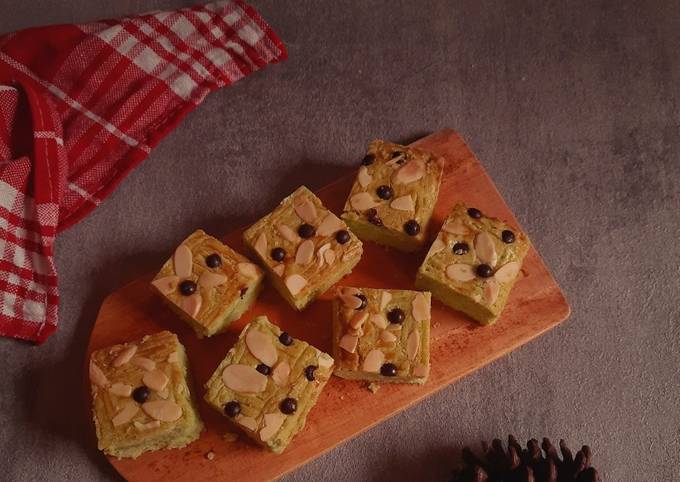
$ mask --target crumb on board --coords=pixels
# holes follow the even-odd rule
[[[205,455],[206,459],[207,459],[211,461],[214,460],[215,456],[215,453],[212,451],[210,451]]]
[[[380,388],[380,386],[378,383],[372,382],[367,385],[368,390],[372,392],[373,394],[377,393]]]
[[[239,435],[237,433],[227,432],[223,434],[223,437],[224,441],[229,442],[234,442],[238,439]]]

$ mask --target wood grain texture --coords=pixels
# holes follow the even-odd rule
[[[428,382],[423,386],[385,385],[374,395],[363,384],[333,377],[309,415],[306,426],[282,455],[274,455],[255,446],[243,437],[234,443],[225,443],[221,437],[224,432],[233,430],[225,419],[202,402],[203,385],[234,342],[243,326],[256,315],[264,314],[295,337],[303,339],[327,352],[331,351],[331,313],[329,295],[324,295],[301,313],[294,312],[268,284],[253,308],[226,333],[209,339],[198,340],[191,329],[180,321],[148,287],[152,274],[126,285],[110,295],[103,303],[92,331],[88,352],[113,344],[135,339],[163,329],[173,330],[187,348],[195,381],[194,390],[200,400],[200,411],[207,428],[199,440],[183,449],[148,453],[135,460],[109,460],[127,480],[152,480],[178,481],[213,478],[224,480],[265,480],[277,478],[377,424],[549,330],[568,317],[570,308],[563,294],[533,246],[524,261],[521,279],[516,283],[502,316],[494,326],[481,327],[464,316],[433,300],[431,370]],[[445,157],[447,161],[429,238],[434,237],[451,207],[459,200],[519,227],[517,221],[479,162],[458,134],[451,130],[442,130],[413,144]],[[426,251],[415,255],[406,254],[365,242],[363,258],[352,273],[340,283],[361,287],[413,289],[414,277]],[[316,192],[328,208],[339,215],[356,173],[351,172],[347,176]],[[241,240],[241,229],[224,236],[225,242],[238,251],[245,252]],[[89,400],[89,379],[84,376],[84,387]],[[213,461],[204,457],[210,450],[216,454]]]

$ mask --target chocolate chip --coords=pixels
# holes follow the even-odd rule
[[[148,398],[150,394],[150,392],[149,388],[144,385],[138,387],[133,391],[132,396],[135,401],[141,404],[143,404]]]
[[[280,409],[282,413],[286,414],[290,414],[294,413],[297,409],[297,402],[295,399],[291,398],[285,398],[280,404]]]
[[[388,200],[392,198],[394,193],[393,189],[389,186],[385,185],[382,185],[377,188],[376,192],[379,198],[383,199],[384,200]]]
[[[311,365],[305,368],[305,377],[310,381],[314,381],[315,379],[314,372],[319,367]]]
[[[375,160],[375,156],[371,154],[368,154],[362,159],[361,164],[365,166],[372,165]]]
[[[415,220],[410,220],[405,223],[403,227],[405,232],[409,235],[411,236],[415,236],[419,234],[420,232],[420,227],[419,223]]]
[[[336,233],[335,238],[338,243],[342,245],[342,244],[346,244],[350,239],[350,235],[348,231],[346,230],[341,230]]]
[[[185,296],[189,296],[196,292],[197,287],[197,284],[193,281],[189,280],[185,280],[180,283],[179,288],[181,294]]]
[[[453,253],[457,255],[463,255],[468,253],[469,251],[469,245],[465,242],[459,242],[455,243],[452,249]]]
[[[473,218],[476,219],[480,219],[482,215],[481,211],[475,208],[469,208],[467,211],[468,215]]]
[[[362,310],[366,308],[367,304],[367,298],[362,294],[357,294],[353,296],[355,296],[361,300],[361,305],[355,310]]]
[[[386,377],[393,377],[397,375],[397,368],[394,364],[390,363],[386,363],[381,366],[380,372],[381,374],[382,375]]]
[[[279,335],[279,340],[282,344],[286,346],[290,346],[293,342],[293,337],[286,332],[282,332],[280,336]]]
[[[222,265],[222,261],[220,255],[216,253],[213,253],[206,257],[206,265],[211,268],[216,268]]]
[[[405,319],[405,313],[399,308],[394,308],[388,312],[387,317],[388,321],[390,321],[390,323],[399,324],[403,323]]]
[[[271,369],[268,365],[264,364],[258,364],[256,368],[257,371],[264,375],[269,375]]]
[[[243,298],[246,293],[247,293],[248,289],[247,287],[243,287],[245,288],[241,288],[240,293],[240,298]]]
[[[481,264],[476,267],[476,272],[478,276],[484,278],[488,278],[492,276],[493,274],[493,270],[489,265],[485,264]]]
[[[298,229],[298,233],[300,237],[305,239],[310,238],[315,235],[315,230],[314,226],[311,225],[306,223],[304,223],[300,225]]]
[[[380,217],[378,216],[377,211],[374,207],[364,211],[368,221],[373,224],[377,226],[381,226],[384,224],[383,223]]]
[[[285,257],[286,253],[285,249],[284,249],[280,247],[275,247],[277,248],[272,249],[270,254],[272,259],[279,262],[282,261]]]
[[[235,417],[240,414],[241,410],[240,403],[237,401],[229,401],[231,402],[227,402],[224,406],[224,413],[228,416],[232,418]]]
[[[503,230],[501,236],[502,240],[507,244],[509,244],[514,243],[515,239],[515,236],[513,232],[509,230]]]

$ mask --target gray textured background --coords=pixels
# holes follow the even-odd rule
[[[86,415],[81,412],[81,370],[88,333],[103,297],[127,281],[158,266],[185,234],[199,226],[219,235],[250,220],[301,183],[318,188],[356,164],[369,138],[408,140],[448,125],[459,130],[485,165],[566,292],[574,310],[570,319],[557,329],[288,476],[285,480],[440,480],[447,475],[462,445],[512,433],[525,440],[532,436],[564,437],[575,449],[584,442],[592,446],[597,466],[608,481],[680,481],[680,345],[679,308],[680,162],[679,158],[680,3],[676,1],[530,1],[329,2],[254,0],[254,4],[288,44],[290,60],[210,96],[97,211],[58,239],[56,257],[61,286],[60,330],[42,347],[0,339],[0,480],[114,480],[116,475],[95,449]],[[47,23],[81,21],[191,4],[187,1],[0,0],[0,32]]]

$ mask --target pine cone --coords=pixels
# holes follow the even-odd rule
[[[454,473],[452,482],[600,482],[601,480],[595,468],[591,467],[591,451],[589,447],[584,445],[574,458],[563,440],[558,444],[563,458],[560,459],[556,449],[546,437],[540,447],[536,439],[528,440],[526,449],[523,449],[511,434],[508,438],[508,448],[506,452],[500,439],[494,439],[490,447],[486,442],[482,442],[483,457],[479,459],[467,446],[462,451],[463,467]]]

